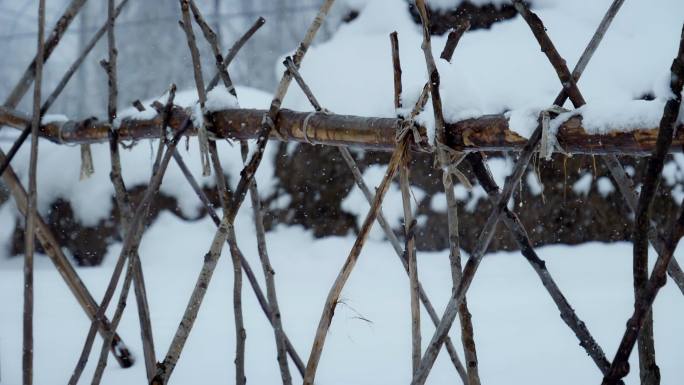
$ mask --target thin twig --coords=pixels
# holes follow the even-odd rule
[[[458,308],[463,300],[472,280],[493,236],[496,225],[511,197],[515,187],[525,171],[534,152],[541,138],[541,125],[538,125],[525,146],[511,175],[507,180],[496,204],[476,242],[474,250],[465,266],[461,283],[451,296],[441,320],[421,361],[421,370],[413,380],[412,385],[421,385],[425,382],[442,344],[458,312]],[[579,78],[584,68],[598,46],[619,8],[611,6],[595,32],[590,43],[584,51],[575,69],[575,83]],[[556,100],[565,100],[564,89]],[[614,0],[619,4],[623,0]],[[559,101],[558,105],[564,104]]]
[[[419,292],[419,283],[414,231],[415,225],[411,205],[409,177],[410,169],[410,152],[404,154],[400,168],[400,186],[402,197],[402,201],[404,220],[405,248],[405,253],[408,263],[410,290],[410,305],[411,319],[412,363],[413,375],[417,371],[420,363],[421,353],[420,311]],[[402,89],[402,72],[400,60],[398,35],[396,31],[390,34],[393,70],[394,86],[394,106],[396,111],[402,107],[401,97]]]
[[[619,347],[608,374],[604,378],[603,384],[613,384],[628,374],[629,368],[627,361],[638,336],[640,344],[639,352],[642,382],[653,383],[659,382],[659,371],[655,363],[654,352],[651,348],[652,341],[652,320],[651,305],[660,288],[665,282],[665,274],[675,248],[682,235],[681,228],[683,212],[668,238],[666,253],[659,256],[650,278],[646,281],[642,278],[648,274],[648,233],[650,225],[650,211],[663,170],[665,158],[671,145],[673,133],[677,122],[682,100],[681,92],[684,87],[684,26],[683,26],[680,39],[679,49],[671,67],[672,74],[670,84],[671,96],[666,103],[660,125],[656,148],[649,159],[644,175],[644,180],[638,202],[635,219],[633,247],[635,290],[635,298],[634,313],[628,322],[628,326]],[[646,334],[642,327],[647,327]]]
[[[233,45],[229,50],[227,55],[223,58],[223,68],[227,69],[230,64],[242,47],[251,37],[256,31],[264,25],[266,21],[263,17],[259,17],[253,24]],[[220,75],[218,72],[211,80],[207,86],[207,89],[210,90],[214,88],[218,83],[220,79]]]
[[[39,139],[38,135],[41,119],[40,107],[44,57],[45,53],[44,31],[45,27],[45,0],[40,0],[38,7],[38,31],[35,76],[35,82],[33,98],[33,112],[31,128],[31,140],[28,190],[28,202],[24,240],[25,244],[24,273],[23,337],[22,358],[22,376],[24,385],[31,385],[33,381],[33,350],[34,342],[33,338],[34,294],[33,277],[35,244],[35,229],[37,206],[37,177],[38,145]]]
[[[112,330],[106,335],[93,376],[92,384],[96,385],[100,383],[107,361],[109,350],[105,348],[110,344],[124,310],[132,279],[135,285],[135,293],[147,376],[149,381],[152,377],[156,361],[155,357],[151,323],[142,267],[138,253],[136,251],[129,259],[129,264],[124,283],[121,290],[117,308],[112,321]],[[108,61],[105,67],[108,78],[108,122],[113,124],[117,114],[118,83],[117,78],[117,50],[115,41],[114,24],[117,14],[114,4],[114,0],[108,0],[108,20],[107,24],[108,46]],[[115,189],[115,197],[120,211],[121,223],[124,235],[129,232],[132,218],[132,208],[129,196],[122,177],[120,157],[118,149],[117,132],[112,129],[111,134],[110,148],[111,168],[110,178]]]
[[[442,147],[446,142],[446,132],[440,93],[440,76],[432,52],[430,32],[430,23],[425,2],[418,0],[416,4],[423,27],[423,39],[422,48],[424,55],[428,74],[428,78],[434,114],[437,150],[436,155],[442,169],[443,175],[442,181],[447,205],[447,213],[449,238],[449,255],[453,289],[457,287],[462,279],[462,265],[460,251],[458,206],[454,190],[454,186],[451,169],[451,157]],[[461,335],[465,358],[469,385],[479,385],[480,381],[476,348],[474,340],[474,332],[472,322],[472,317],[467,305],[465,297],[459,307],[459,313],[461,328]],[[452,39],[452,46],[451,51],[455,50],[455,45],[460,39]],[[414,376],[418,373],[417,366],[414,370]],[[464,33],[466,29],[462,29],[460,33]]]

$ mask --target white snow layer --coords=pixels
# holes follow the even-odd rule
[[[669,95],[668,85],[671,62],[676,53],[684,15],[684,2],[677,0],[663,0],[656,2],[639,1],[625,2],[578,84],[588,104],[583,110],[585,127],[596,133],[657,126],[664,102]],[[327,108],[338,113],[366,116],[396,116],[393,106],[393,81],[389,32],[398,31],[403,75],[403,94],[404,108],[411,108],[427,79],[424,57],[421,48],[421,29],[411,18],[404,0],[367,0],[358,18],[340,28],[333,38],[312,48],[303,62],[301,72],[321,103]],[[497,23],[487,30],[478,30],[466,33],[457,47],[451,64],[438,57],[446,41],[446,35],[432,37],[433,54],[436,58],[441,77],[441,91],[446,121],[453,122],[486,114],[510,113],[513,128],[523,136],[528,136],[534,127],[539,110],[548,108],[561,88],[557,75],[538,45],[524,20],[519,16],[514,19]],[[587,0],[567,1],[546,0],[533,3],[555,45],[570,67],[574,66],[610,4],[609,0]],[[299,110],[310,110],[308,99],[294,86],[285,99],[285,107]],[[429,104],[420,117],[429,129],[433,125],[432,110]],[[457,5],[458,1],[441,0],[430,4],[445,7]],[[653,101],[636,101],[649,93],[657,98]],[[634,29],[637,21],[648,21],[648,27]]]

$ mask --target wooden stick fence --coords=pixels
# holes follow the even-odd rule
[[[672,255],[684,231],[684,207],[665,238],[659,235],[649,215],[667,153],[684,149],[684,130],[676,125],[684,79],[684,27],[677,55],[672,64],[671,92],[659,126],[601,134],[590,133],[582,127],[582,117],[576,114],[561,125],[555,137],[567,153],[601,155],[634,215],[634,310],[615,357],[611,362],[572,307],[535,250],[519,218],[507,206],[516,186],[546,135],[545,116],[555,116],[556,110],[542,111],[538,126],[528,139],[514,132],[504,115],[485,116],[454,123],[445,122],[439,92],[440,79],[431,45],[429,10],[425,0],[415,0],[423,31],[423,51],[429,80],[410,114],[397,118],[336,115],[322,106],[297,69],[334,2],[325,0],[295,53],[284,61],[284,72],[268,111],[236,108],[215,111],[204,110],[208,91],[220,84],[238,98],[227,68],[240,49],[266,20],[260,17],[223,57],[216,34],[206,21],[194,0],[179,0],[182,26],[192,58],[194,79],[203,116],[200,127],[193,124],[192,109],[174,105],[175,88],[172,84],[165,104],[155,102],[156,117],[145,120],[130,118],[118,119],[115,20],[129,0],[108,0],[108,21],[101,27],[41,107],[41,89],[43,66],[86,0],[72,0],[47,40],[43,41],[44,0],[39,1],[39,36],[37,54],[0,110],[0,123],[23,131],[8,154],[0,151],[0,173],[26,220],[23,364],[23,384],[33,383],[33,262],[34,238],[39,241],[92,322],[69,384],[77,384],[88,360],[97,333],[104,341],[91,383],[100,384],[110,350],[123,368],[133,364],[132,356],[116,332],[131,285],[134,289],[140,326],[147,383],[163,385],[169,381],[190,334],[225,243],[229,244],[234,274],[233,301],[236,333],[235,384],[245,384],[246,327],[242,319],[242,278],[244,273],[273,329],[281,380],[286,385],[293,383],[288,356],[306,385],[313,385],[339,297],[354,268],[373,224],[378,221],[409,276],[412,329],[412,385],[424,384],[443,344],[463,384],[480,385],[473,323],[465,296],[491,241],[498,221],[503,221],[558,308],[562,318],[601,373],[603,384],[619,384],[629,371],[627,360],[638,341],[641,384],[659,384],[660,374],[655,358],[651,307],[668,274],[684,294],[684,273]],[[306,365],[287,336],[278,305],[273,267],[270,263],[258,189],[254,177],[262,159],[265,147],[270,139],[337,146],[370,206],[359,234],[326,299]],[[112,179],[124,244],[101,302],[97,304],[64,255],[36,208],[36,169],[39,137],[61,144],[109,143]],[[218,227],[178,328],[162,362],[157,362],[143,272],[138,249],[144,233],[143,225],[172,157]],[[414,225],[410,197],[410,157],[412,151],[433,152],[441,170],[447,207],[453,292],[441,319],[420,284],[417,268]],[[108,59],[102,63],[109,79],[108,119],[40,123],[42,115],[49,109],[94,46],[107,33]],[[577,109],[586,103],[577,83],[624,0],[614,0],[572,72],[548,36],[543,21],[520,0],[512,0],[557,74],[562,88],[553,104],[561,107],[568,98]],[[464,268],[460,257],[454,176],[468,183],[456,167],[465,160],[494,206]],[[121,140],[160,139],[151,179],[141,202],[134,208],[123,181],[118,149]],[[222,218],[217,215],[175,147],[183,136],[199,135],[205,172],[213,170],[223,213]],[[259,254],[266,285],[265,295],[239,246],[233,222],[248,192],[252,203]],[[347,146],[393,152],[384,177],[374,194],[366,184]],[[245,165],[234,193],[230,196],[215,142],[217,138],[239,140]],[[397,172],[401,188],[404,217],[404,244],[400,242],[382,212],[382,200]],[[518,162],[502,189],[494,182],[482,153],[493,151],[519,151]],[[642,189],[638,195],[615,154],[650,155]],[[28,136],[32,137],[28,191],[21,185],[9,162]],[[216,75],[205,85],[193,25],[193,20],[209,44],[215,59]],[[297,112],[280,108],[293,78],[311,102],[314,112]],[[403,106],[398,34],[390,34],[394,75],[394,105],[397,110]],[[432,146],[424,128],[413,121],[431,99],[437,131]],[[463,22],[451,31],[439,60],[450,60],[469,25]],[[420,307],[421,301],[436,329],[425,351],[421,350]],[[447,333],[459,315],[465,365]],[[15,109],[30,87],[35,82],[32,116]],[[105,315],[125,270],[122,287],[111,323]],[[649,278],[647,249],[649,240],[659,255]],[[249,158],[247,139],[256,139],[256,149]]]

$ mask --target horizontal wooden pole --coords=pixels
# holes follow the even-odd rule
[[[302,142],[325,145],[345,145],[377,150],[390,151],[395,147],[395,136],[402,120],[395,118],[382,118],[318,113],[314,114],[283,109],[279,113],[275,123],[277,132],[273,132],[272,139]],[[582,126],[582,116],[574,116],[559,127],[557,138],[560,144],[568,154],[618,154],[642,156],[651,153],[655,145],[658,132],[657,128],[646,127],[628,132],[614,132],[607,134],[588,134]],[[447,125],[447,144],[458,151],[469,152],[520,151],[525,144],[527,139],[510,130],[507,117],[501,115],[488,115]],[[212,126],[209,130],[218,138],[241,140],[257,138],[265,111],[253,109],[227,109],[211,113]],[[41,126],[41,136],[56,143],[80,144],[106,142],[110,127],[108,123],[91,118],[79,121],[49,122]],[[158,138],[160,134],[161,117],[157,115],[154,119],[142,120],[127,118],[121,120],[119,127],[119,139],[125,141]],[[0,124],[23,129],[29,121],[29,117],[18,111],[0,107]],[[174,106],[169,122],[170,130],[177,131],[188,116],[188,110]],[[672,151],[681,151],[684,147],[684,131],[681,126],[674,138]],[[423,145],[427,142],[424,127],[418,127],[423,137]],[[187,135],[196,135],[196,127],[187,131]],[[418,151],[422,146],[415,146]]]

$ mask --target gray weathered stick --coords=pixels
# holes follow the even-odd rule
[[[436,155],[442,170],[443,176],[442,180],[446,198],[450,252],[449,253],[453,290],[458,286],[462,278],[462,267],[458,226],[458,209],[451,169],[451,163],[455,161],[444,149],[446,142],[445,124],[440,93],[440,76],[432,52],[430,33],[430,23],[425,2],[418,0],[416,4],[423,26],[423,38],[422,49],[424,54],[427,70],[435,121],[436,143]],[[469,385],[479,385],[480,381],[476,348],[474,340],[474,332],[472,322],[472,317],[467,305],[465,297],[459,307],[459,313],[461,328],[461,335],[465,358]],[[449,50],[455,50],[456,44],[460,39],[452,38]],[[465,33],[465,29],[460,29],[461,33]],[[414,376],[419,369],[415,368]]]
[[[408,262],[410,293],[411,330],[412,352],[412,374],[415,374],[420,364],[421,352],[420,312],[419,291],[419,283],[414,231],[415,225],[411,206],[410,185],[409,180],[410,166],[410,152],[404,154],[400,168],[400,188],[402,196],[402,203],[404,219],[405,248],[405,254]],[[400,60],[398,35],[396,31],[390,34],[394,82],[394,106],[397,111],[402,107],[401,97],[402,89],[402,73]]]
[[[45,27],[45,0],[40,0],[38,7],[38,31],[35,76],[35,84],[33,98],[33,112],[31,128],[31,140],[28,190],[28,202],[24,240],[25,246],[24,269],[23,335],[22,354],[22,377],[24,385],[31,385],[33,381],[33,348],[34,344],[33,335],[34,295],[33,278],[35,243],[35,236],[37,204],[37,178],[38,144],[39,140],[38,133],[41,121],[41,114],[40,110],[43,69],[43,60],[45,53],[44,31]]]

